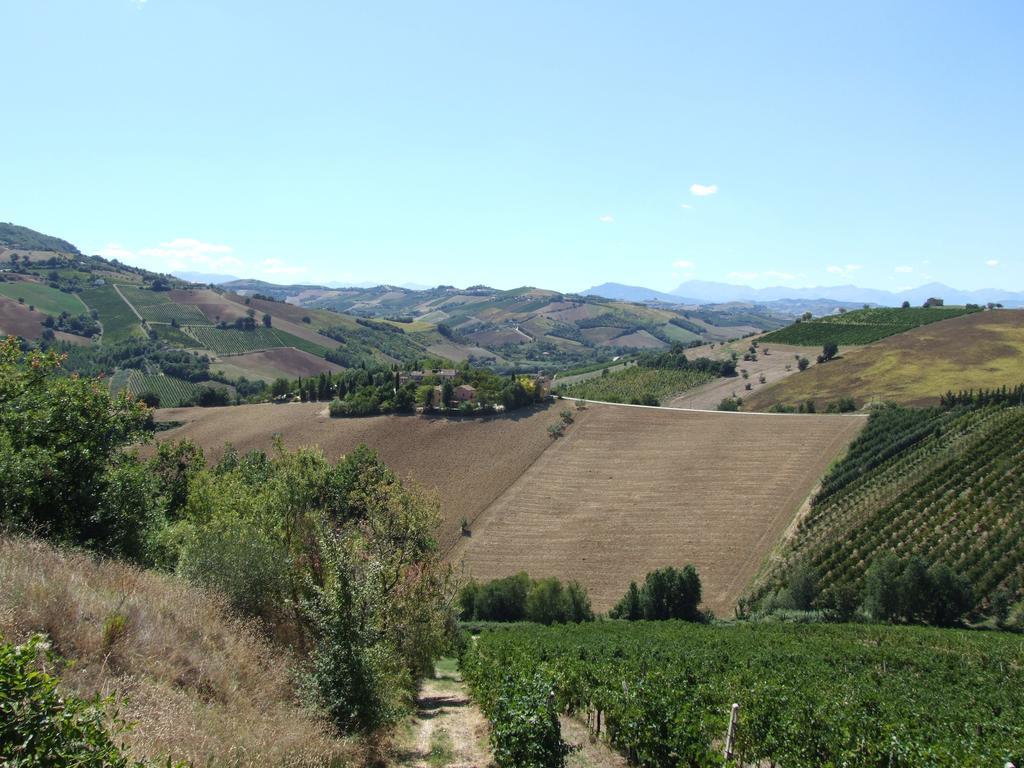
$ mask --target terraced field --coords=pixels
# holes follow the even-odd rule
[[[118,286],[124,297],[147,322],[156,323],[169,323],[173,320],[182,325],[210,325],[211,323],[197,306],[186,304],[179,304],[172,301],[165,292],[158,292],[133,286]]]

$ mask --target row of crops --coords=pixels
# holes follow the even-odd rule
[[[121,285],[119,289],[126,299],[147,322],[160,323],[169,323],[174,321],[182,325],[211,325],[209,321],[199,308],[193,305],[175,303],[164,293],[133,286]]]
[[[550,707],[574,714],[640,766],[719,766],[732,703],[740,704],[734,754],[739,764],[801,768],[877,766],[1001,766],[1010,761],[1020,765],[1024,753],[1024,642],[1013,635],[911,627],[764,624],[700,625],[677,622],[602,622],[554,627],[520,627],[485,632],[466,652],[462,667],[472,691],[499,736],[514,747],[516,739],[541,743],[547,702],[531,695],[539,680],[553,697]],[[508,754],[509,744],[503,742],[501,755]]]
[[[1024,423],[1024,407],[1005,405],[972,408],[911,410],[892,406],[876,411],[844,459],[826,477],[810,511],[773,571],[759,588],[762,592],[782,585],[797,566],[812,568],[823,587],[861,586],[874,553],[892,551],[902,558],[917,556],[930,563],[944,563],[973,584],[977,611],[982,609],[997,591],[1009,591],[1011,599],[1020,599],[1024,572]]]
[[[803,346],[821,346],[830,342],[842,345],[863,345],[928,324],[960,316],[978,310],[961,307],[929,307],[925,308],[873,308],[853,311],[796,323],[765,335],[760,341]]]
[[[202,346],[218,354],[230,355],[235,354],[241,354],[286,346],[272,328],[258,327],[254,330],[226,329],[209,326],[190,326],[185,327],[185,331],[194,338]]]
[[[110,390],[115,393],[125,389],[137,396],[146,393],[153,393],[159,396],[161,407],[175,407],[192,400],[199,388],[199,385],[169,376],[161,374],[146,374],[136,369],[120,369],[112,376],[110,382]]]
[[[80,297],[90,309],[97,310],[103,330],[103,339],[106,344],[133,338],[140,338],[144,335],[138,318],[118,293],[114,286],[109,284],[81,291]]]
[[[559,387],[556,392],[565,397],[619,403],[637,403],[651,405],[658,405],[675,395],[705,383],[715,378],[713,374],[703,371],[680,369],[659,369],[631,366],[622,370],[612,372],[580,382]]]

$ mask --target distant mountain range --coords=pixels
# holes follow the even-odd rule
[[[992,302],[1001,303],[1005,306],[1024,306],[1024,291],[1009,291],[1000,289],[960,290],[941,283],[930,283],[910,290],[893,292],[850,285],[807,288],[792,288],[781,286],[759,289],[748,286],[706,281],[691,280],[680,284],[671,294],[643,287],[611,283],[606,283],[586,289],[582,294],[633,302],[659,301],[678,304],[716,304],[738,302],[765,304],[781,301],[830,301],[843,306],[858,306],[865,303],[886,306],[898,306],[905,300],[914,305],[922,305],[926,299],[934,297],[941,298],[948,304],[985,303]]]

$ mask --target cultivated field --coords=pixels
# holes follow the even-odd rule
[[[745,402],[744,409],[765,410],[774,404],[792,405],[813,398],[819,405],[849,396],[854,398],[858,405],[872,401],[890,401],[910,405],[938,404],[938,395],[949,390],[1011,386],[1024,382],[1024,310],[996,310],[976,313],[924,326],[887,338],[865,347],[840,348],[841,357],[757,392]]]
[[[830,462],[860,430],[867,419],[861,416],[796,416],[701,413],[594,404],[579,414],[575,423],[483,513],[453,555],[477,579],[492,579],[525,570],[535,577],[552,576],[578,580],[588,588],[596,611],[608,610],[623,594],[631,580],[641,580],[648,571],[667,565],[695,564],[703,579],[705,604],[721,616],[730,616],[735,603]]]
[[[143,338],[144,334],[138,318],[129,306],[118,293],[114,286],[109,284],[100,287],[84,290],[80,295],[85,304],[92,309],[96,309],[99,314],[103,330],[102,341],[110,343],[132,338]]]
[[[44,314],[59,315],[65,311],[72,315],[78,315],[86,313],[87,309],[75,293],[65,293],[41,283],[25,280],[9,282],[0,282],[0,293],[16,301],[23,297],[25,305],[33,305],[36,309]]]
[[[351,419],[330,419],[326,403],[294,403],[212,408],[169,409],[158,411],[158,419],[187,422],[181,427],[159,434],[160,441],[190,438],[205,448],[208,458],[218,459],[229,440],[241,453],[253,449],[272,450],[274,435],[279,433],[287,447],[320,446],[332,461],[363,442],[378,451],[386,463],[404,478],[411,478],[440,496],[444,518],[439,537],[444,550],[459,541],[461,517],[474,520],[534,462],[552,442],[546,428],[557,419],[557,408],[540,407],[489,420],[446,420],[407,416],[385,416]]]
[[[223,371],[227,376],[236,377],[244,376],[249,379],[261,379],[268,382],[278,378],[290,378],[314,376],[322,372],[339,372],[342,368],[319,357],[297,349],[287,347],[240,355],[235,355],[211,363],[211,369]]]
[[[38,339],[42,333],[45,314],[39,310],[31,311],[27,304],[21,305],[15,300],[0,296],[0,336],[14,335],[29,339]],[[84,337],[58,331],[54,333],[59,340],[81,345],[88,345],[92,342]]]

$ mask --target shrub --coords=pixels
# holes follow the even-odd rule
[[[129,760],[114,741],[106,726],[108,700],[96,698],[90,700],[57,691],[58,678],[40,669],[39,659],[46,646],[43,636],[35,635],[27,643],[18,646],[0,642],[0,759],[3,765],[20,766],[45,766],[72,765],[82,768],[124,768],[143,765]],[[124,724],[115,718],[113,722],[115,729],[124,728]]]

